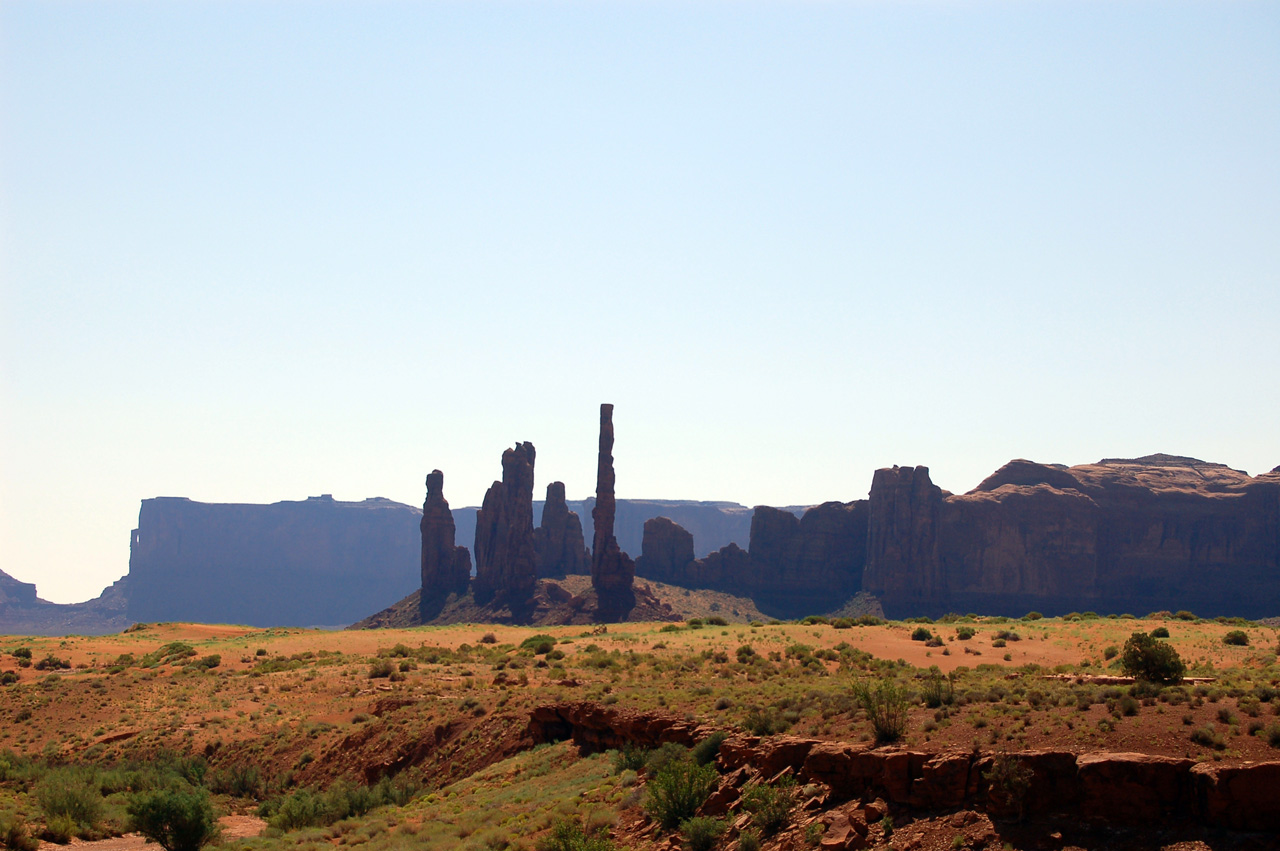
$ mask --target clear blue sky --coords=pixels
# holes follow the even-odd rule
[[[559,478],[575,499],[593,491],[597,404],[615,402],[619,495],[784,504],[864,498],[877,466],[927,464],[942,487],[963,492],[1013,456],[1070,464],[1159,451],[1193,455],[1259,473],[1280,461],[1280,4],[1219,2],[595,3],[8,2],[0,5],[0,567],[58,602],[86,599],[127,571],[128,541],[142,498],[175,494],[207,501],[268,502],[330,492],[344,500],[378,495],[421,505],[424,474],[439,466],[453,505],[478,504],[506,446],[528,439],[538,447],[538,489]]]

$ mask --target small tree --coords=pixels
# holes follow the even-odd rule
[[[1162,642],[1143,632],[1134,632],[1125,643],[1121,657],[1122,670],[1128,675],[1140,680],[1163,684],[1175,684],[1181,681],[1185,672],[1185,666],[1175,649],[1169,644]]]
[[[890,743],[898,740],[906,733],[908,702],[905,693],[893,680],[885,679],[872,686],[864,682],[855,682],[852,688],[854,700],[866,713],[872,724],[877,743]]]
[[[163,789],[133,796],[129,801],[127,810],[133,829],[160,845],[166,851],[196,851],[216,837],[219,830],[208,795],[203,789],[188,788]]]
[[[717,778],[717,773],[713,765],[698,765],[687,756],[683,759],[673,760],[662,767],[647,783],[647,796],[644,805],[645,810],[660,823],[664,829],[674,829],[682,822],[694,816],[710,794]]]

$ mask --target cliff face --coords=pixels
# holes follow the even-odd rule
[[[131,621],[194,621],[253,625],[338,626],[351,623],[409,594],[420,586],[421,542],[417,509],[384,499],[340,503],[328,496],[266,505],[198,503],[185,498],[144,499],[131,543],[127,615]]]
[[[35,604],[37,600],[36,584],[21,582],[0,570],[0,610],[10,604],[22,606]]]
[[[925,468],[896,468],[876,472],[871,494],[871,518],[865,588],[881,598],[889,612],[946,610],[1021,613],[1034,608],[1050,614],[1076,610],[1143,613],[1163,609],[1191,609],[1202,615],[1224,614],[1261,617],[1280,611],[1280,475],[1268,474],[1254,478],[1221,465],[1175,456],[1157,455],[1136,459],[1111,459],[1070,468],[1019,460],[1008,463],[967,495],[947,495],[930,484]]]
[[[665,517],[656,517],[645,521],[642,545],[642,555],[636,561],[636,575],[668,584],[689,584],[694,558],[693,536],[680,525]]]

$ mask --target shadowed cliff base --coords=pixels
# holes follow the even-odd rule
[[[415,626],[466,623],[492,623],[541,626],[627,622],[669,622],[720,617],[729,622],[741,623],[766,621],[770,618],[758,609],[750,599],[712,590],[694,590],[657,582],[638,582],[634,589],[634,601],[629,609],[620,612],[608,600],[603,610],[588,576],[572,576],[557,580],[539,580],[533,606],[515,611],[503,604],[477,605],[470,594],[451,595],[439,604],[434,617],[420,621],[420,592],[415,592],[392,606],[353,625],[348,629],[406,628]],[[879,606],[872,601],[872,608],[860,613],[875,613]]]

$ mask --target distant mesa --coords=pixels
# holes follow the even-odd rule
[[[97,598],[77,604],[58,604],[39,598],[35,584],[22,582],[0,570],[0,634],[23,635],[100,635],[118,632],[131,624],[125,613],[128,580],[122,578],[106,588]]]

